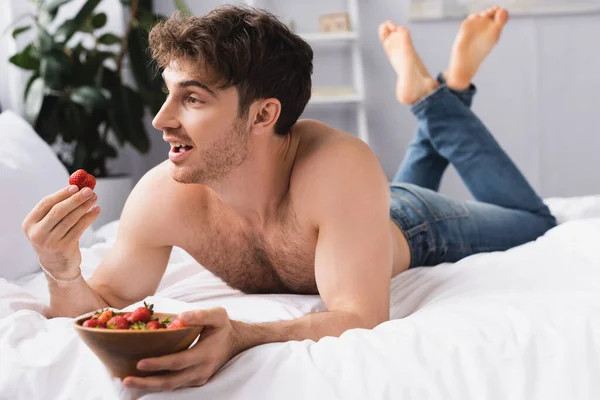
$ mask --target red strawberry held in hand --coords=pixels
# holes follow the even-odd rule
[[[130,325],[128,321],[122,316],[114,316],[108,321],[107,326],[110,329],[129,329]]]
[[[153,305],[148,306],[144,301],[144,305],[143,307],[139,307],[131,313],[131,321],[134,322],[147,322],[151,320],[153,312]]]
[[[84,184],[84,187],[89,187],[93,191],[96,185],[96,180],[94,176],[90,174],[89,173],[86,177]]]
[[[69,184],[78,186],[80,190],[86,187],[88,187],[93,190],[96,184],[96,180],[94,176],[87,173],[84,169],[79,169],[72,174],[69,179]]]

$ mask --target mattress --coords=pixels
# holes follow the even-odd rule
[[[124,388],[118,379],[112,378],[101,363],[78,337],[69,318],[45,319],[44,314],[48,296],[44,275],[37,273],[15,282],[0,279],[0,399],[129,399],[461,399],[600,399],[600,272],[600,198],[587,198],[550,200],[551,208],[562,224],[535,241],[507,251],[474,255],[454,264],[444,264],[431,268],[416,268],[394,277],[391,287],[391,319],[372,330],[352,329],[337,338],[326,337],[316,342],[309,340],[267,344],[250,349],[231,360],[203,387],[154,393]],[[154,303],[156,309],[173,312],[216,306],[225,307],[231,318],[251,322],[293,319],[311,312],[326,310],[319,296],[279,295],[246,295],[229,287],[201,266],[183,250],[175,247],[157,293],[144,300]],[[116,221],[97,232],[98,242],[82,249],[84,277],[88,277],[114,242],[117,225]]]

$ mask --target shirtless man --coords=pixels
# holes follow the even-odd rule
[[[456,261],[473,253],[505,249],[533,240],[555,225],[555,219],[469,107],[474,91],[470,81],[497,41],[509,15],[499,7],[469,17],[461,26],[446,73],[437,80],[430,76],[413,48],[408,30],[387,21],[378,29],[382,44],[398,76],[397,99],[411,106],[420,126],[391,188],[370,148],[355,137],[316,121],[297,121],[311,93],[312,49],[268,13],[230,7],[221,7],[203,17],[170,20],[152,30],[150,37],[151,50],[162,69],[169,96],[152,123],[172,146],[168,160],[149,171],[134,188],[122,213],[117,241],[87,282],[81,277],[78,238],[100,212],[92,206],[97,198],[89,189],[66,188],[43,199],[26,218],[22,227],[47,271],[51,316],[74,316],[107,306],[122,308],[154,294],[164,273],[173,245],[181,248],[230,285],[249,293],[319,293],[329,311],[310,314],[296,320],[257,324],[230,320],[222,307],[181,314],[184,323],[206,326],[197,345],[180,353],[140,361],[141,370],[167,370],[167,374],[144,378],[126,377],[124,385],[149,389],[165,389],[203,385],[227,361],[244,350],[264,343],[338,336],[350,328],[372,328],[389,319],[390,279],[408,268]],[[458,171],[478,202],[457,202],[435,192],[449,161]]]

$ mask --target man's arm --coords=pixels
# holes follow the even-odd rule
[[[156,210],[160,210],[161,204],[154,203],[164,201],[164,196],[149,196],[159,184],[156,170],[152,170],[140,180],[128,198],[120,219],[118,235],[114,247],[109,250],[88,282],[81,278],[73,283],[61,284],[48,278],[50,293],[50,317],[65,316],[74,317],[93,310],[109,306],[121,309],[154,293],[165,270],[172,247],[160,246],[157,238],[161,219]]]
[[[389,186],[377,159],[368,147],[361,142],[340,145],[331,152],[322,154],[323,158],[316,160],[313,168],[319,172],[312,180],[310,192],[314,202],[310,205],[318,231],[318,238],[315,260],[315,276],[320,295],[328,308],[327,312],[310,314],[296,320],[262,324],[247,324],[234,321],[234,327],[239,330],[242,350],[264,343],[307,339],[318,340],[325,336],[338,336],[350,328],[371,328],[389,319],[390,284],[392,271],[393,251],[389,212]]]

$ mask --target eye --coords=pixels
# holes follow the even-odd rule
[[[191,104],[198,104],[203,103],[202,101],[194,97],[190,96],[188,98],[187,96],[186,102],[190,103]]]

